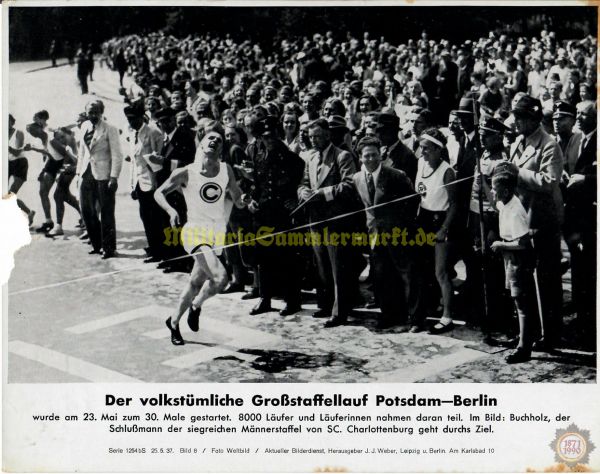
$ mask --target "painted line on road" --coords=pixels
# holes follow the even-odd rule
[[[107,328],[116,325],[128,322],[137,319],[150,316],[162,316],[168,312],[168,308],[155,305],[152,305],[112,315],[99,319],[73,326],[65,329],[65,331],[75,334],[83,334]]]
[[[143,383],[143,381],[137,379],[120,373],[53,350],[40,346],[22,341],[11,341],[8,345],[9,352],[27,359],[32,360],[75,376],[92,382],[103,383]]]
[[[484,353],[471,349],[463,348],[456,352],[434,358],[422,364],[405,367],[401,369],[383,374],[376,381],[381,382],[408,383],[416,382],[443,372],[450,370],[459,365],[471,362],[484,357],[489,357],[489,354]]]

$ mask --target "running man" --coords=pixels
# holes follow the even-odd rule
[[[179,214],[167,201],[166,196],[173,191],[180,190],[184,196],[187,207],[188,220],[181,231],[181,243],[187,252],[193,256],[194,264],[189,281],[181,295],[177,312],[165,321],[171,333],[171,342],[175,345],[183,345],[184,341],[179,330],[179,322],[187,309],[187,322],[192,331],[197,332],[199,328],[199,317],[202,305],[206,300],[224,289],[228,281],[227,271],[220,259],[224,250],[218,246],[216,235],[225,236],[229,213],[226,208],[226,195],[228,191],[237,208],[246,206],[231,167],[220,160],[224,140],[218,132],[209,132],[202,140],[197,150],[195,162],[185,167],[175,170],[171,175],[155,192],[155,200],[169,215],[171,227],[179,227],[181,222]],[[159,163],[162,157],[157,155],[154,159]]]
[[[16,195],[24,183],[27,179],[28,165],[27,157],[23,153],[25,146],[24,132],[15,128],[16,121],[13,116],[9,114],[8,125],[9,123],[9,138],[8,142],[9,158],[8,168],[9,174],[9,181],[12,176],[12,182],[8,192]],[[17,198],[17,204],[22,211],[28,216],[29,226],[33,225],[35,211],[30,209],[26,205],[21,199]]]

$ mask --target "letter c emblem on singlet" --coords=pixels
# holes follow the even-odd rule
[[[199,193],[202,200],[208,203],[213,203],[217,201],[221,196],[223,192],[221,187],[218,183],[210,182],[204,184],[200,189]]]

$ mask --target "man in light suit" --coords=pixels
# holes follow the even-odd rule
[[[511,146],[510,159],[519,169],[517,193],[528,214],[528,223],[531,229],[535,258],[535,266],[541,309],[542,337],[534,346],[534,350],[551,351],[559,343],[562,320],[561,250],[560,246],[564,209],[559,185],[563,169],[563,157],[559,144],[540,126],[543,115],[540,101],[524,94],[514,105],[512,111],[519,136]]]
[[[352,186],[352,176],[357,171],[351,154],[336,147],[331,143],[327,119],[317,119],[308,125],[308,134],[313,150],[305,170],[303,179],[298,189],[298,196],[300,200],[307,203],[310,222],[316,223],[351,211],[349,197]],[[332,327],[344,324],[351,310],[353,285],[350,277],[352,273],[352,247],[343,245],[313,245],[319,276],[323,289],[319,296],[319,310],[312,316],[317,317],[332,317],[325,323],[325,327]],[[325,228],[330,232],[352,232],[352,219],[345,218],[327,222],[321,225],[311,226],[311,230],[322,234]]]
[[[376,297],[382,314],[377,326],[380,330],[401,324],[400,331],[418,332],[422,329],[417,313],[417,296],[418,284],[414,274],[414,263],[409,246],[403,244],[402,235],[409,238],[414,235],[414,218],[419,201],[417,197],[406,199],[401,198],[414,194],[414,187],[405,172],[382,164],[382,157],[380,153],[381,144],[377,138],[364,137],[359,143],[357,149],[363,167],[353,177],[353,184],[367,212],[367,225],[370,236],[393,236],[390,240],[383,239],[372,243],[372,261]],[[377,205],[381,207],[367,209]],[[398,236],[394,242],[393,235]]]
[[[132,198],[138,200],[140,217],[143,224],[148,243],[148,258],[143,261],[149,263],[161,261],[163,257],[161,243],[164,238],[163,229],[162,209],[158,205],[154,198],[154,192],[157,187],[157,171],[162,167],[156,157],[161,151],[163,144],[163,137],[161,131],[154,127],[145,123],[144,118],[144,110],[140,107],[128,106],[123,110],[132,131],[129,138],[130,150],[130,157],[132,162],[131,171]],[[150,158],[150,163],[146,162],[145,156]]]
[[[118,129],[103,120],[104,105],[99,99],[87,103],[86,110],[88,121],[82,125],[80,142],[78,146],[79,155],[77,169],[77,175],[80,179],[80,203],[82,215],[92,246],[91,254],[101,254],[103,249],[103,259],[114,258],[116,251],[115,196],[117,188],[117,181],[121,171],[123,158],[121,153]],[[100,207],[100,218],[96,209],[96,202]]]

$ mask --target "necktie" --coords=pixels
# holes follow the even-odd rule
[[[92,129],[88,130],[85,134],[84,136],[84,140],[88,148],[90,148],[91,143],[93,136],[95,132],[95,126],[93,126]]]
[[[318,151],[318,158],[317,175],[317,181],[320,181],[322,169],[323,167],[323,156],[321,151]]]
[[[375,185],[373,176],[372,174],[367,172],[367,188],[369,196],[370,202],[374,202],[375,189]]]
[[[384,161],[387,159],[388,155],[388,147],[386,146],[382,146],[380,150],[382,161]]]
[[[137,144],[138,142],[138,136],[139,132],[137,129],[135,132],[134,140],[134,144]]]

